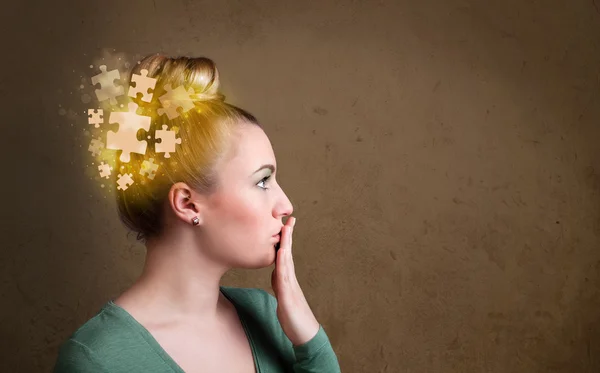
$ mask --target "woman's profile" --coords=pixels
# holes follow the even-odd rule
[[[156,151],[149,141],[146,154],[131,154],[131,161],[124,165],[117,159],[115,170],[150,159],[163,161],[151,179],[144,183],[135,183],[125,190],[116,190],[119,218],[146,245],[146,258],[141,275],[131,286],[116,298],[107,302],[97,314],[80,327],[61,345],[54,369],[56,373],[79,372],[203,372],[259,373],[294,372],[340,372],[339,364],[326,333],[313,314],[296,279],[292,256],[293,206],[276,180],[277,164],[270,141],[256,118],[246,111],[228,103],[219,91],[219,74],[214,62],[208,58],[176,57],[154,54],[143,59],[132,69],[131,74],[147,70],[148,77],[157,79],[152,100],[143,109],[154,112],[160,105],[158,98],[168,90],[180,86],[194,90],[194,108],[172,118],[162,114],[153,117],[150,129],[177,128],[177,135],[182,141],[168,158]],[[259,269],[276,263],[271,279],[276,298],[261,289],[219,286],[222,276],[232,268]]]

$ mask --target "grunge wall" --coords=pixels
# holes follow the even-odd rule
[[[600,0],[547,2],[450,0],[394,1],[135,1],[69,2],[61,0],[47,3],[15,2],[3,5],[0,26],[3,47],[1,84],[3,143],[3,247],[0,253],[0,371],[44,372],[53,366],[59,344],[140,274],[145,251],[118,221],[114,201],[86,174],[85,123],[75,109],[85,107],[78,86],[97,58],[134,57],[157,52],[211,57],[218,64],[226,99],[258,116],[271,139],[280,168],[278,180],[294,204],[298,224],[293,238],[297,276],[317,317],[329,335],[344,372],[599,372],[600,360]],[[253,271],[235,270],[227,274],[222,285],[270,289],[270,268]]]

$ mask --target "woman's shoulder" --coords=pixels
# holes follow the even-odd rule
[[[126,319],[111,302],[107,302],[98,312],[75,330],[59,347],[58,356],[54,372],[86,371],[103,371],[103,363],[112,357],[113,352],[120,351],[126,341],[128,345],[136,338],[136,334]]]
[[[130,323],[127,319],[127,315],[111,302],[113,301],[108,301],[94,315],[80,326],[69,336],[68,340],[73,340],[80,344],[95,350],[117,339],[126,339],[131,337],[132,332],[130,328]]]
[[[278,301],[270,293],[265,290],[258,288],[246,288],[227,286],[221,286],[221,291],[225,296],[238,305],[252,307],[271,308]]]
[[[234,303],[237,309],[253,316],[270,318],[275,316],[275,312],[277,303],[276,298],[265,290],[258,288],[243,288],[237,287],[221,286],[221,291],[230,301]]]

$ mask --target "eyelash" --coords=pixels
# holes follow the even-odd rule
[[[271,178],[271,175],[268,176],[260,180],[258,184],[257,182],[257,185],[261,183],[261,182],[265,182]],[[270,189],[271,188],[265,187],[259,187],[264,190]]]

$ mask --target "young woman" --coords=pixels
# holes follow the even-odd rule
[[[118,173],[131,172],[150,158],[157,164],[162,161],[153,178],[132,184],[125,190],[116,190],[120,218],[146,246],[147,252],[142,274],[132,286],[115,299],[107,302],[97,314],[83,325],[61,345],[54,371],[58,373],[77,372],[192,372],[213,373],[340,372],[339,364],[326,333],[313,314],[296,279],[292,255],[293,207],[276,180],[276,161],[270,141],[256,119],[246,111],[227,103],[219,92],[219,74],[214,62],[208,58],[169,57],[157,54],[145,58],[132,70],[132,74],[147,70],[149,77],[157,79],[151,103],[139,102],[146,112],[161,112],[161,96],[179,86],[193,89],[193,108],[179,111],[176,117],[154,114],[150,130],[177,127],[177,136],[182,140],[168,159],[149,143],[145,154],[132,153],[129,163],[117,161]],[[276,297],[260,289],[220,286],[220,279],[231,268],[262,268],[274,264],[271,280]]]

